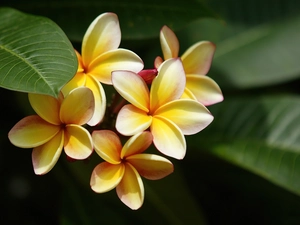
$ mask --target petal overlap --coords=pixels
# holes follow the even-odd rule
[[[130,104],[123,106],[118,115],[116,122],[116,129],[121,133],[124,135],[129,136],[143,131],[147,129],[151,124],[152,120],[152,116],[150,116],[145,112],[134,106]]]
[[[91,136],[89,132],[84,128],[78,125],[74,124],[70,124],[65,127],[65,132],[64,139],[65,137],[64,145],[64,149],[66,154],[70,157],[74,159],[79,159],[77,160],[85,159],[90,156],[93,150],[93,144]]]
[[[140,176],[134,167],[128,163],[126,163],[125,166],[125,172],[123,176],[123,178],[119,184],[116,188],[118,197],[119,197],[122,202],[130,208],[134,210],[135,210],[141,207],[143,203],[144,199],[144,186],[142,180]]]
[[[33,166],[35,174],[40,175],[48,173],[54,166],[58,160],[61,154],[63,148],[64,138],[63,131],[61,131],[53,137],[50,141],[33,149],[32,154],[32,158]]]
[[[88,65],[98,56],[108,51],[118,48],[121,41],[121,32],[117,15],[113,13],[103,13],[96,18],[90,25],[87,30],[83,38],[82,47],[82,58],[84,66]]]
[[[51,124],[47,122],[37,115],[31,115],[33,116],[28,116],[19,121],[10,131],[8,135],[10,142],[16,146],[23,148],[31,148],[39,146],[45,143],[55,136],[60,130],[60,126]]]
[[[213,117],[207,108],[200,103],[196,101],[188,99],[180,99],[171,102],[161,107],[156,111],[156,115],[163,117],[168,119],[177,125],[182,131],[184,135],[189,135],[197,133],[202,130],[209,125],[213,121]]]
[[[93,190],[98,193],[101,193],[109,191],[116,187],[119,184],[123,177],[125,170],[125,166],[122,164],[111,164],[106,162],[102,162],[96,166],[92,173],[90,183],[92,190]]]
[[[183,159],[185,155],[186,151],[186,142],[184,137],[181,131],[177,125],[163,117],[157,116],[155,116],[151,125],[150,129],[153,136],[153,142],[155,146],[159,151],[168,156],[178,159]]]
[[[150,111],[149,110],[149,90],[146,83],[144,81],[141,77],[136,75],[135,73],[128,71],[114,71],[112,74],[112,79],[114,87],[123,98],[138,108],[146,112]]]

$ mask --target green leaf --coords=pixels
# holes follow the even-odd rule
[[[188,139],[191,154],[197,155],[197,151],[200,151],[199,147],[208,152],[232,163],[248,170],[300,196],[300,98],[297,96],[275,96],[271,97],[268,96],[264,97],[228,99],[224,102],[211,108],[215,119],[212,124],[200,134],[193,136]]]
[[[66,33],[71,40],[81,41],[83,36],[89,25],[97,16],[104,12],[113,12],[118,15],[122,32],[122,39],[142,39],[152,37],[158,37],[160,30],[163,25],[168,25],[173,29],[177,29],[184,26],[189,22],[198,18],[205,17],[216,17],[215,14],[199,1],[193,0],[178,1],[170,0],[161,1],[159,0],[112,0],[108,1],[90,0],[83,1],[81,0],[75,0],[47,1],[33,0],[14,2],[8,0],[4,0],[4,4],[33,14],[42,15],[54,20]]]
[[[77,59],[73,48],[70,42],[62,30],[52,21],[46,18],[29,15],[10,8],[0,8],[0,59],[0,86],[7,89],[18,91],[45,94],[53,96],[57,96],[63,85],[73,77],[77,70]]]

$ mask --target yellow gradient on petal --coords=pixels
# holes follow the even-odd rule
[[[112,85],[111,74],[112,72],[118,70],[124,70],[134,72],[136,73],[141,71],[143,68],[143,62],[139,56],[130,50],[124,49],[119,48],[119,49],[112,50],[105,53],[101,55],[94,59],[94,60],[89,66],[87,70],[88,73],[92,75],[99,81],[102,83],[108,84]]]
[[[94,98],[94,110],[93,114],[91,118],[87,123],[91,126],[94,126],[101,122],[104,116],[106,108],[106,96],[103,87],[100,82],[99,82],[93,77],[89,75],[87,75],[86,78],[86,87],[90,89],[92,91]]]
[[[126,136],[130,136],[136,134],[145,130],[149,127],[152,121],[152,116],[147,115],[144,111],[141,110],[130,104],[123,106],[122,108],[119,112],[116,121],[116,129],[122,134]]]
[[[181,61],[178,57],[177,59],[171,59],[164,61],[158,69],[158,74],[153,80],[150,92],[150,112],[153,113],[158,108],[164,104],[170,101],[180,98],[183,94],[186,83],[186,78]]]
[[[84,128],[80,126],[76,125],[67,125],[65,128],[65,136],[64,149],[66,154],[70,157],[74,159],[79,159],[77,160],[85,159],[90,156],[93,150],[93,145],[91,136],[89,132]]]
[[[165,61],[166,60],[170,58],[176,58],[178,57],[179,49],[179,42],[175,34],[169,27],[165,26],[163,26],[160,32],[160,41],[162,50],[164,57]]]
[[[87,67],[95,58],[104,53],[111,50],[118,48],[121,41],[121,33],[118,18],[116,14],[112,13],[104,13],[95,18],[94,20],[90,25],[87,30],[84,36],[82,44],[82,58],[84,66]]]
[[[189,135],[197,133],[202,130],[209,125],[213,121],[213,117],[209,111],[205,106],[198,102],[194,100],[188,99],[179,99],[164,105],[156,111],[156,115],[166,118],[176,124],[181,130],[185,135]]]
[[[60,118],[63,124],[75,124],[82,125],[88,122],[91,118],[94,112],[95,103],[94,102],[94,97],[92,92],[89,88],[83,87],[78,87],[72,91],[66,96],[61,105],[60,114]]]
[[[121,164],[114,165],[107,162],[103,162],[99,164],[94,168],[94,169],[91,176],[90,183],[92,190],[96,192],[97,193],[102,193],[110,191],[118,185],[123,177],[125,169],[125,165]]]
[[[144,131],[133,136],[129,139],[127,141],[124,145],[122,149],[121,156],[122,159],[125,158],[129,157],[128,156],[141,153],[147,149],[152,143],[153,138],[151,133],[148,131]]]
[[[174,169],[173,164],[167,159],[161,156],[156,155],[152,154],[137,154],[127,157],[126,159],[138,172],[140,175],[146,178],[151,180],[155,180],[160,179],[172,173]]]
[[[80,72],[84,72],[85,69],[83,63],[82,58],[80,54],[76,49],[75,51],[77,58],[78,62],[78,66],[77,73]]]
[[[29,93],[28,95],[29,101],[32,107],[37,114],[46,121],[50,123],[55,125],[59,125],[61,123],[60,120],[59,115],[60,105],[59,100],[51,96],[46,95]]]
[[[187,77],[186,84],[186,88],[193,93],[197,100],[198,101],[207,106],[210,105],[223,101],[223,95],[221,90],[217,83],[212,79],[210,77],[196,74],[189,74],[185,77]]]
[[[60,130],[62,128],[58,125],[54,125],[47,122],[41,118],[37,115],[32,115],[27,117],[26,117],[19,121],[9,132],[8,137],[11,143],[18,147],[25,148],[30,148],[39,146],[45,143],[55,136]]]
[[[61,91],[62,91],[63,95],[66,96],[74,89],[78,87],[81,87],[85,85],[86,81],[86,74],[82,72],[77,72],[75,76],[63,87]]]
[[[54,166],[58,160],[61,154],[63,147],[64,140],[63,137],[63,131],[61,131],[57,134],[53,137],[53,138],[43,145],[40,146],[33,149],[32,154],[32,158],[33,166],[35,174],[40,175],[48,173]]]
[[[150,129],[153,136],[153,142],[156,148],[162,153],[168,156],[178,159],[183,159],[185,155],[186,151],[186,142],[182,132],[179,128],[179,127],[169,120],[163,117],[159,116],[154,116],[153,119]]]
[[[184,91],[183,96],[182,94],[181,99],[191,99],[197,101],[196,97],[194,95],[189,89],[185,88]]]
[[[143,203],[144,199],[144,186],[142,180],[140,176],[136,170],[131,164],[127,163],[125,163],[125,172],[121,181],[116,188],[117,194],[120,200],[131,209],[135,210],[141,207]]]
[[[214,54],[216,46],[212,43],[208,41],[201,41],[196,43],[189,48],[185,52],[181,57],[184,68],[186,74],[197,74],[206,75],[210,68],[211,64]]]
[[[101,158],[108,162],[112,164],[119,164],[121,161],[120,155],[122,147],[120,139],[117,134],[112,131],[108,130],[97,130],[92,133],[92,139],[94,144],[94,148],[95,150]]]
[[[146,112],[150,111],[149,110],[149,90],[147,85],[143,79],[138,75],[132,72],[128,71],[114,71],[112,76],[113,80],[113,85],[117,92],[126,100],[138,108]]]

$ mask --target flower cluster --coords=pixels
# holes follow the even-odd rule
[[[198,133],[212,122],[213,118],[206,106],[214,104],[223,100],[223,95],[218,85],[210,78],[205,76],[210,67],[215,48],[211,42],[205,41],[199,42],[192,46],[179,58],[179,46],[178,39],[171,29],[165,26],[161,29],[160,38],[163,58],[158,56],[154,61],[154,69],[144,69],[143,61],[138,55],[129,50],[120,48],[121,34],[118,18],[114,13],[104,13],[97,17],[91,24],[83,37],[81,53],[76,51],[78,62],[78,69],[76,74],[62,89],[58,98],[44,95],[28,93],[30,104],[37,114],[25,117],[21,120],[10,130],[8,137],[13,145],[23,148],[33,148],[32,157],[34,172],[39,175],[48,173],[57,162],[63,150],[68,157],[77,160],[87,159],[95,151],[104,161],[97,165],[92,172],[90,182],[92,190],[98,193],[106,192],[116,188],[117,194],[121,201],[132,209],[140,209],[144,199],[144,188],[141,176],[151,180],[161,179],[173,172],[173,165],[171,161],[159,155],[144,153],[152,144],[162,154],[177,159],[183,159],[186,153],[186,144],[185,135],[190,135]],[[109,111],[115,104],[107,104],[104,85],[112,85],[116,92],[116,99],[122,98],[118,105]],[[111,127],[100,126],[109,119]]]

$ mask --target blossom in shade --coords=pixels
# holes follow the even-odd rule
[[[141,76],[135,73],[127,71],[113,71],[112,78],[113,85],[119,94],[130,103],[122,107],[117,116],[116,125],[116,129],[122,134],[126,136],[130,136],[145,130],[149,128],[153,136],[153,142],[156,148],[164,154],[179,159],[184,158],[186,151],[186,143],[184,135],[190,135],[199,132],[212,122],[213,117],[204,105],[192,99],[180,99],[184,91],[186,84],[186,78],[180,58],[165,60],[159,67],[157,76],[153,79],[150,91],[146,83]]]
[[[68,157],[79,160],[89,157],[93,150],[92,138],[89,132],[81,126],[88,122],[93,115],[94,107],[94,98],[91,90],[85,87],[78,87],[70,92],[64,99],[62,95],[57,99],[47,95],[33,94],[29,93],[29,100],[31,105],[37,114],[25,117],[16,124],[10,131],[8,135],[10,142],[18,147],[25,148],[33,148],[32,155],[33,168],[36,174],[44,174],[50,171],[54,166],[59,158],[63,149]]]
[[[76,74],[71,81],[66,84],[62,90],[65,95],[71,90],[79,86],[85,86],[91,89],[93,92],[95,100],[95,109],[92,119],[87,123],[92,126],[100,123],[104,116],[106,107],[106,98],[102,83],[111,84],[111,72],[115,70],[127,70],[135,72],[139,72],[143,67],[143,63],[139,56],[130,50],[119,48],[121,40],[121,33],[117,15],[113,13],[103,13],[96,18],[89,26],[83,38],[82,45],[81,54],[76,51],[78,62],[78,69]]]
[[[207,76],[205,76],[208,72],[210,68],[215,50],[215,46],[212,42],[206,41],[201,41],[196,43],[186,50],[181,57],[181,58],[186,76],[186,86],[182,98],[187,98],[194,99],[200,102],[206,106],[214,104],[223,101],[223,95],[219,86],[214,80]],[[160,32],[160,41],[164,59],[165,60],[172,58],[177,58],[179,53],[179,42],[174,32],[167,26],[163,26]],[[164,60],[160,57],[155,58],[155,66],[158,67]]]
[[[92,135],[95,150],[101,158],[106,161],[97,165],[92,172],[90,183],[92,190],[98,193],[103,193],[116,188],[117,194],[122,202],[132,209],[137,209],[142,206],[144,199],[144,188],[141,176],[148,179],[153,180],[161,179],[173,172],[173,164],[168,160],[161,156],[143,153],[152,143],[152,136],[150,132],[146,131],[138,133],[127,140],[123,147],[117,134],[109,130],[99,130],[93,132]]]

